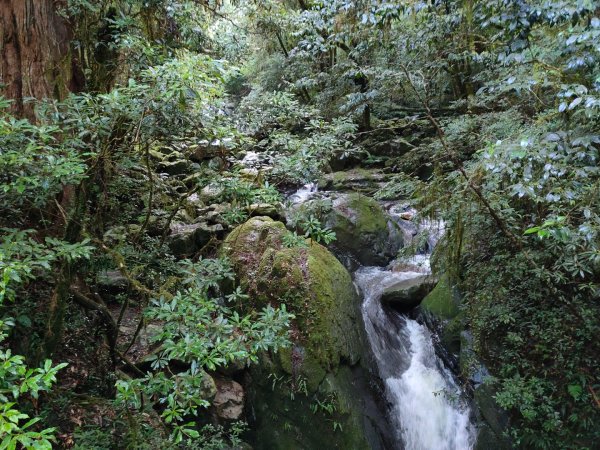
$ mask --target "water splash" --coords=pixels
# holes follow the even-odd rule
[[[317,193],[318,187],[316,183],[310,183],[306,184],[293,194],[289,198],[292,204],[297,205],[304,203],[313,197]]]
[[[470,413],[467,406],[460,403],[460,389],[454,381],[452,373],[446,369],[435,353],[430,333],[427,328],[395,311],[384,309],[380,301],[381,294],[387,286],[422,274],[418,272],[392,272],[378,267],[366,267],[358,270],[354,276],[365,295],[362,309],[367,335],[377,362],[379,374],[384,381],[386,398],[391,405],[390,418],[396,429],[396,437],[406,450],[467,450],[472,448],[475,436],[474,428],[469,419]]]

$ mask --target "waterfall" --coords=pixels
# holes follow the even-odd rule
[[[390,405],[389,417],[395,429],[397,442],[403,443],[397,447],[407,450],[468,450],[473,447],[476,433],[470,418],[470,410],[461,400],[461,390],[454,380],[453,375],[436,355],[431,335],[426,327],[400,313],[383,306],[380,299],[385,288],[399,282],[430,272],[429,253],[407,259],[402,265],[404,271],[393,271],[378,267],[361,267],[355,274],[355,280],[364,293],[362,312],[368,338],[377,363],[378,372],[385,384],[386,399]],[[443,224],[430,222],[424,225],[431,228],[428,241],[429,252],[437,242]],[[405,235],[409,240],[416,230],[407,224]]]
[[[390,422],[394,427],[395,449],[402,450],[469,450],[473,447],[476,435],[475,428],[471,422],[469,407],[461,401],[461,390],[455,381],[453,375],[436,355],[431,334],[427,328],[403,314],[383,306],[380,300],[385,288],[401,281],[417,277],[430,272],[430,253],[443,233],[444,224],[440,221],[422,221],[420,228],[404,218],[413,217],[417,212],[405,205],[391,204],[388,211],[397,221],[403,231],[406,242],[410,242],[414,235],[425,228],[428,233],[427,244],[421,253],[401,261],[395,268],[361,267],[354,273],[354,279],[363,292],[362,314],[367,336],[376,361],[378,374],[383,381]],[[316,196],[317,186],[311,182],[289,197],[292,208]]]

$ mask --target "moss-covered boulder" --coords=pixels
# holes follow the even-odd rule
[[[222,253],[231,259],[240,284],[250,294],[247,309],[258,309],[268,304],[277,305],[285,303],[288,309],[296,315],[292,331],[293,346],[276,354],[264,354],[259,364],[249,372],[247,411],[256,433],[255,445],[257,449],[310,449],[322,442],[328,448],[360,449],[369,448],[363,432],[361,407],[351,407],[348,402],[349,398],[360,399],[365,392],[358,392],[350,379],[340,376],[350,370],[362,370],[358,365],[364,347],[363,328],[359,308],[359,299],[349,273],[327,249],[316,243],[307,241],[307,246],[288,248],[283,245],[283,238],[288,231],[283,224],[268,217],[254,217],[232,231],[223,244]]]
[[[259,308],[270,303],[275,305],[285,303],[288,309],[296,315],[296,325],[301,335],[301,341],[306,350],[306,359],[311,359],[324,370],[338,367],[341,358],[353,364],[357,362],[362,348],[361,334],[362,326],[358,305],[358,296],[349,273],[326,248],[315,242],[307,243],[307,247],[285,248],[281,239],[288,232],[284,224],[267,217],[254,217],[232,231],[225,240],[222,250],[232,261],[242,287],[252,296],[252,308]]]
[[[333,247],[343,253],[350,254],[361,264],[367,266],[385,265],[396,256],[403,243],[403,237],[401,231],[397,225],[375,199],[359,194],[354,193],[339,195],[333,199],[332,209],[325,219],[325,225],[336,233],[337,238]]]
[[[460,351],[461,336],[461,332],[463,328],[463,318],[459,308],[460,302],[460,296],[457,291],[453,287],[448,275],[443,275],[435,287],[422,301],[420,306],[425,320],[432,329],[437,329],[440,335],[441,342],[445,349],[453,354],[458,355]]]

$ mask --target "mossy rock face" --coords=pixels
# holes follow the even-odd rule
[[[457,356],[460,352],[461,346],[461,333],[464,327],[463,322],[463,315],[460,309],[460,296],[457,291],[453,287],[448,275],[443,275],[435,287],[423,300],[420,305],[421,311],[425,320],[431,328],[438,330],[441,342],[445,350]]]
[[[494,398],[496,389],[491,385],[485,383],[480,385],[475,389],[474,396],[474,400],[478,410],[482,417],[482,422],[485,432],[479,436],[476,448],[481,448],[485,444],[479,442],[491,439],[495,441],[498,449],[505,449],[512,448],[509,440],[502,434],[509,429],[509,420],[508,413],[499,406]]]
[[[383,444],[379,435],[382,432],[374,427],[386,426],[386,419],[366,406],[364,399],[367,395],[369,379],[366,371],[359,366],[340,365],[338,371],[325,373],[317,389],[313,391],[310,387],[305,391],[301,390],[302,377],[295,378],[282,372],[278,360],[281,355],[264,355],[262,361],[249,372],[247,415],[251,422],[252,445],[255,450],[306,450],[323,449],[362,450],[366,449],[381,450],[390,447]]]
[[[403,244],[402,233],[397,225],[382,208],[376,200],[360,194],[341,194],[334,199],[332,209],[325,219],[325,225],[336,233],[337,238],[333,246],[342,252],[350,254],[361,264],[367,266],[385,265],[396,256]]]
[[[423,300],[421,304],[422,309],[430,313],[443,320],[453,320],[459,313],[459,298],[453,291],[449,277],[445,274],[440,280],[435,287]]]
[[[255,217],[233,230],[225,240],[222,250],[232,261],[242,287],[250,294],[256,309],[269,304],[277,305],[285,302],[289,311],[296,315],[296,325],[301,334],[300,342],[310,356],[325,370],[337,367],[342,359],[352,364],[356,363],[362,350],[362,324],[358,307],[358,296],[348,272],[326,248],[315,242],[308,243],[307,247],[284,248],[282,244],[282,237],[288,232],[283,224],[268,217]]]
[[[288,232],[283,224],[268,217],[254,217],[232,231],[220,251],[231,259],[241,285],[250,294],[247,309],[259,309],[268,304],[276,306],[285,303],[289,311],[295,314],[293,347],[274,354],[263,354],[260,363],[251,368],[247,385],[248,397],[247,411],[256,434],[255,449],[299,449],[326,448],[361,449],[368,448],[361,426],[361,412],[359,408],[337,408],[333,414],[312,411],[317,403],[329,399],[360,397],[365,393],[353,391],[352,381],[345,378],[337,384],[331,382],[331,378],[348,369],[361,370],[358,365],[364,349],[363,325],[359,309],[359,299],[349,273],[329,251],[319,244],[307,241],[307,247],[285,248],[282,243],[283,236]]]

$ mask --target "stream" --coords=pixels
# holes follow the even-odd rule
[[[419,254],[402,261],[395,267],[359,267],[354,273],[354,280],[363,293],[362,314],[368,340],[377,365],[377,371],[384,385],[388,419],[393,429],[394,447],[400,450],[472,450],[476,437],[475,427],[471,421],[469,408],[462,399],[461,390],[452,373],[436,354],[432,336],[428,328],[404,314],[384,306],[380,299],[385,288],[398,282],[431,273],[430,264],[430,253],[443,232],[444,223],[436,221],[424,221],[418,228],[411,222],[400,218],[402,213],[417,214],[414,210],[398,204],[393,204],[387,209],[403,231],[406,243],[410,243],[416,233],[425,230],[428,235],[426,248]],[[301,204],[316,195],[316,185],[311,184],[303,187],[289,198],[295,204]]]
[[[382,307],[380,297],[385,287],[402,280],[422,275],[422,272],[393,272],[377,267],[364,267],[357,270],[354,277],[364,293],[362,312],[367,335],[378,366],[379,375],[384,382],[386,399],[390,405],[389,418],[395,429],[396,438],[406,450],[466,450],[472,448],[475,434],[469,419],[469,410],[458,401],[460,389],[453,379],[453,375],[436,355],[431,335],[426,327],[398,312]]]
[[[415,232],[425,230],[428,234],[427,245],[423,252],[403,261],[401,271],[378,267],[361,267],[354,274],[355,281],[363,292],[362,313],[368,339],[376,361],[379,374],[385,385],[386,400],[390,406],[388,416],[395,429],[395,437],[405,450],[467,450],[473,447],[476,435],[468,407],[461,400],[461,389],[455,381],[453,373],[446,367],[436,354],[431,334],[427,327],[403,314],[383,305],[380,299],[385,288],[401,281],[421,276],[425,273],[431,273],[429,261],[431,251],[443,232],[444,222],[424,221],[417,230],[412,223],[399,219],[399,214],[393,210],[398,206],[392,206],[390,213],[404,230],[405,240],[410,242]],[[417,212],[411,209],[411,215]]]

